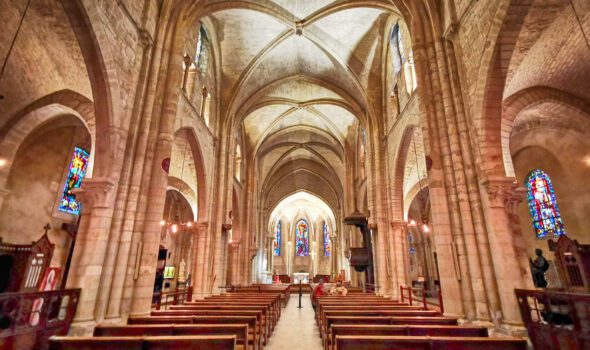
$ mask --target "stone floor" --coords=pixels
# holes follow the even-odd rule
[[[267,345],[263,350],[322,350],[322,343],[319,334],[319,330],[314,318],[314,314],[309,295],[303,295],[302,300],[302,309],[297,308],[298,304],[298,295],[292,295],[288,304],[282,311],[281,317]]]

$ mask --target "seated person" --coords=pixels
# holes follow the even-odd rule
[[[317,298],[320,296],[326,295],[326,292],[324,288],[324,280],[320,279],[318,284],[314,289],[311,296],[312,305],[315,311],[317,304]]]
[[[331,290],[330,293],[332,295],[345,296],[347,295],[347,291],[346,287],[343,286],[341,282],[337,282],[336,287]]]

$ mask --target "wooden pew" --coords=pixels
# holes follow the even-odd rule
[[[345,324],[333,324],[330,328],[325,349],[336,349],[335,344],[335,337],[344,335],[359,336],[373,336],[377,335],[384,336],[419,336],[474,337],[488,337],[488,329],[484,327],[474,326],[456,326],[426,325],[411,326],[405,325],[367,325]]]
[[[380,309],[376,310],[343,310],[333,310],[323,311],[320,317],[320,333],[322,338],[328,333],[329,325],[326,321],[328,317],[341,316],[345,317],[350,316],[377,316],[400,317],[416,318],[419,317],[433,317],[440,316],[439,312],[432,310],[384,310]]]
[[[263,319],[264,317],[262,311],[256,310],[242,310],[238,309],[232,310],[221,310],[208,309],[204,310],[158,310],[150,312],[152,316],[255,316],[257,319],[257,323],[254,330],[260,343],[266,345],[268,337],[268,333],[266,329],[263,325]]]
[[[181,325],[173,324],[151,325],[125,325],[121,326],[105,325],[96,326],[94,330],[94,336],[103,337],[108,336],[112,337],[131,336],[192,336],[197,335],[201,336],[218,335],[232,335],[236,336],[237,350],[254,349],[254,345],[253,340],[248,347],[248,339],[249,335],[248,328],[248,324],[199,324]]]
[[[232,350],[235,348],[236,336],[219,335],[221,336],[173,336],[151,337],[51,337],[49,350],[115,350],[176,350],[180,349],[187,350]]]
[[[220,316],[201,315],[197,316],[160,316],[138,317],[130,317],[127,321],[129,325],[165,325],[186,324],[248,324],[248,330],[252,335],[248,337],[250,343],[254,345],[254,349],[257,350],[261,348],[261,343],[259,333],[255,331],[258,327],[258,318],[255,316]]]
[[[269,315],[271,328],[271,332],[277,324],[279,317],[279,315],[274,308],[274,306],[270,303],[262,301],[249,301],[227,300],[221,300],[209,299],[211,300],[196,301],[177,306],[174,306],[169,309],[174,310],[185,310],[192,309],[192,307],[205,307],[212,306],[216,307],[223,306],[233,307],[238,306],[255,306],[260,307],[266,309],[266,314]]]
[[[235,305],[224,305],[209,304],[205,305],[185,305],[171,306],[171,309],[166,311],[196,311],[219,310],[243,310],[262,311],[262,327],[266,329],[266,333],[270,336],[271,332],[274,328],[274,321],[269,308],[264,305],[241,304]]]
[[[325,330],[320,329],[320,333],[325,332],[321,335],[325,346],[327,338],[327,332],[331,327],[332,325],[339,324],[370,325],[445,325],[454,326],[458,325],[457,319],[448,317],[402,317],[380,316],[328,316],[326,319]]]
[[[494,338],[472,337],[424,337],[402,336],[337,336],[335,341],[337,350],[358,350],[362,349],[381,350],[401,349],[408,350],[441,350],[445,349],[462,350],[526,350],[526,342],[524,339],[512,338]]]
[[[198,301],[234,301],[255,302],[255,301],[268,303],[269,301],[276,313],[280,316],[282,309],[281,295],[277,294],[223,294],[221,295],[209,296],[204,299]]]
[[[222,300],[260,300],[267,301],[271,300],[276,310],[280,313],[282,308],[281,295],[276,293],[253,294],[247,293],[227,293],[219,295],[207,296],[204,300]]]

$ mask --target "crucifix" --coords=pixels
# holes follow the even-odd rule
[[[45,232],[45,234],[46,236],[48,232],[51,228],[50,224],[48,222],[43,228]]]

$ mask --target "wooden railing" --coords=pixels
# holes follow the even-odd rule
[[[552,350],[576,350],[589,349],[590,343],[590,294],[583,294],[546,290],[524,290],[516,289],[515,291],[522,319],[527,329],[528,334],[535,349]]]
[[[424,310],[427,310],[429,305],[431,306],[438,307],[440,310],[441,314],[444,314],[444,307],[441,289],[437,289],[438,304],[428,301],[426,297],[426,293],[424,288],[417,288],[400,286],[400,301],[405,302],[407,301],[410,306],[413,306],[416,302],[423,305]],[[418,296],[414,295],[418,292]]]
[[[42,350],[48,348],[48,337],[55,335],[66,335],[75,315],[81,289],[62,290],[41,292],[26,292],[4,293],[0,294],[0,348],[8,350],[18,349],[27,350],[31,349]]]
[[[155,304],[151,306],[157,310],[161,310],[162,306],[167,309],[169,305],[178,305],[186,303],[188,301],[192,301],[193,289],[192,286],[184,289],[178,289],[173,291],[167,292],[162,292],[154,293]]]

